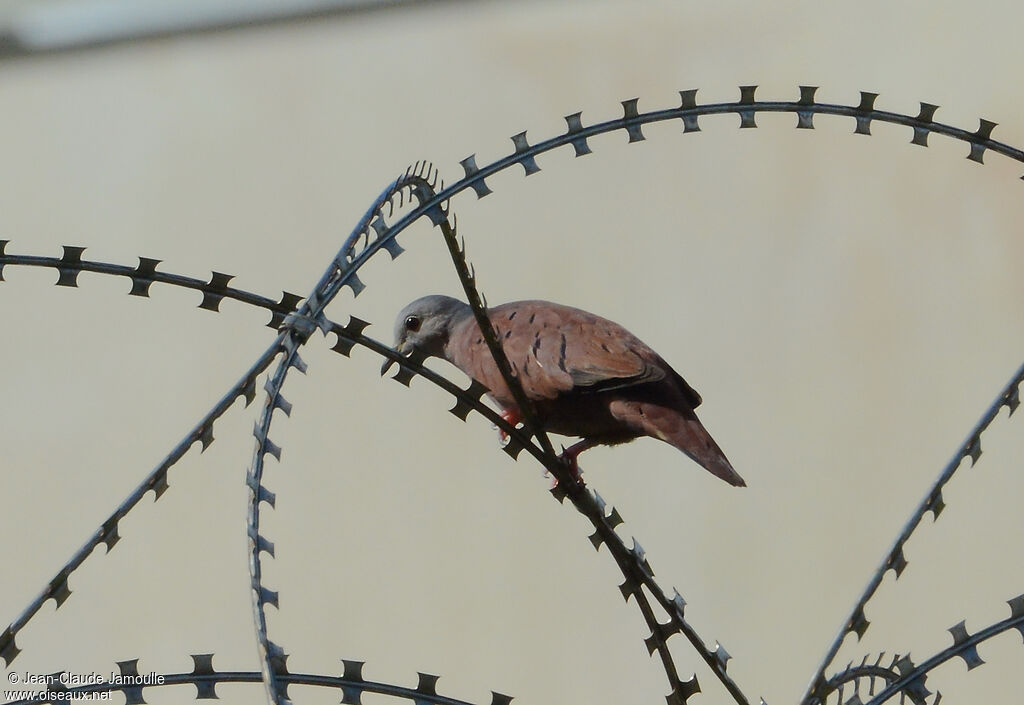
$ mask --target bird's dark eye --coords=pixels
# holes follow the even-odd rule
[[[421,325],[421,321],[419,317],[415,316],[408,316],[405,320],[405,326],[408,331],[415,332],[419,330]]]

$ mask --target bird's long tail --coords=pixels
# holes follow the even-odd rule
[[[626,403],[631,408],[630,421],[640,425],[647,434],[673,445],[714,475],[734,486],[746,486],[745,481],[734,469],[724,453],[705,428],[692,410],[682,410],[667,408],[656,404],[640,402]]]
[[[684,418],[677,431],[671,436],[669,442],[681,450],[713,474],[732,485],[741,487],[746,486],[745,481],[735,470],[721,449],[710,435],[696,416],[691,413],[689,418]]]

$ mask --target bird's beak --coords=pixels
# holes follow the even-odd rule
[[[381,368],[380,373],[383,377],[391,367],[396,363],[392,358],[386,358]],[[401,354],[406,354],[408,345],[403,341],[398,341],[395,346],[395,350]]]

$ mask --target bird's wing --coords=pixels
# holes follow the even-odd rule
[[[581,310],[543,301],[523,301],[503,305],[491,310],[491,320],[510,362],[516,371],[527,395],[534,399],[550,399],[566,392],[592,392],[628,386],[663,379],[666,375],[657,354],[618,324]]]
[[[700,403],[700,397],[658,354],[620,325],[585,311],[545,301],[520,301],[500,305],[489,310],[491,323],[509,361],[527,396],[532,399],[551,399],[568,392],[585,393],[620,389],[670,378],[692,408]],[[446,351],[449,361],[486,386],[495,398],[507,405],[512,403],[511,395],[492,358],[475,321],[469,319],[452,331]]]

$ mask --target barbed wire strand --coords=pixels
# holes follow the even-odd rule
[[[914,511],[883,560],[871,577],[840,630],[829,647],[822,662],[811,681],[801,703],[813,703],[821,701],[818,692],[826,683],[824,673],[834,659],[847,635],[854,634],[861,638],[870,624],[865,615],[864,609],[879,587],[886,572],[892,570],[898,580],[909,563],[904,554],[904,546],[916,530],[926,513],[931,512],[936,521],[945,507],[942,490],[961,466],[964,460],[970,459],[972,468],[981,457],[981,436],[1005,406],[1011,416],[1020,403],[1019,388],[1024,379],[1024,363],[998,394],[940,473]]]

